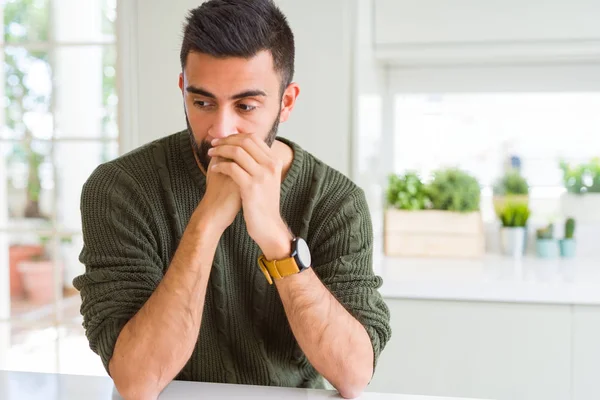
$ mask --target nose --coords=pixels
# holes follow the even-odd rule
[[[236,122],[236,115],[225,109],[222,109],[217,112],[215,116],[212,124],[209,129],[208,133],[212,138],[216,139],[220,138],[224,138],[233,134],[237,133]]]

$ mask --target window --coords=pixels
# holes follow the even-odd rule
[[[473,174],[483,187],[484,201],[490,198],[495,180],[501,176],[510,157],[518,157],[521,161],[521,171],[530,183],[532,200],[541,199],[554,200],[554,207],[545,209],[545,213],[558,213],[558,199],[564,191],[560,161],[583,163],[600,154],[600,93],[450,93],[452,94],[396,95],[395,126],[395,171],[418,170],[425,178],[440,167],[457,166]],[[494,218],[488,206],[486,218]]]
[[[495,220],[491,198],[493,184],[503,171],[512,156],[520,160],[522,173],[528,180],[531,187],[530,198],[534,219],[544,223],[560,214],[560,197],[564,191],[560,161],[582,163],[600,155],[600,81],[594,75],[600,76],[600,65],[591,64],[579,66],[541,66],[419,69],[411,70],[396,70],[392,72],[394,172],[399,173],[409,170],[417,170],[426,180],[435,169],[456,165],[476,176],[482,185],[482,209],[484,220],[488,222]]]
[[[74,354],[85,359],[91,352],[83,335],[79,310],[80,298],[70,281],[85,270],[78,260],[82,245],[79,204],[82,185],[96,166],[118,156],[116,41],[115,34],[116,0],[4,0],[1,7],[3,26],[2,52],[3,70],[0,76],[0,88],[4,111],[0,116],[2,127],[0,131],[0,367],[51,372],[104,373],[98,356],[89,357],[90,364],[75,363],[68,356]]]

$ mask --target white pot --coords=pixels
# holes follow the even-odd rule
[[[591,223],[600,223],[600,193],[588,193],[580,195],[569,193],[564,193],[561,198],[561,210],[563,217],[567,218],[572,217],[578,222]]]
[[[502,251],[504,255],[519,258],[523,256],[525,251],[525,241],[526,229],[523,227],[503,227],[501,230],[501,239]]]

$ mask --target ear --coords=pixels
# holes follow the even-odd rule
[[[299,85],[293,82],[286,88],[283,95],[280,116],[280,122],[284,122],[287,121],[295,105],[295,103],[300,93],[300,89]]]
[[[184,80],[183,73],[180,73],[179,78],[179,87],[182,92],[183,95],[184,93]]]

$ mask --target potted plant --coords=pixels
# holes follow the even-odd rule
[[[387,204],[398,210],[423,210],[430,204],[430,200],[423,183],[417,173],[413,172],[409,172],[403,175],[390,175],[388,187],[386,194]]]
[[[385,254],[391,256],[464,257],[469,258],[482,256],[485,248],[482,219],[479,210],[480,188],[476,179],[464,172],[457,169],[438,170],[434,175],[433,181],[427,185],[423,183],[417,174],[411,172],[404,175],[390,176],[387,192],[387,208],[385,213],[384,234]]]
[[[568,218],[565,223],[565,233],[564,238],[559,241],[560,249],[560,253],[561,257],[570,258],[574,257],[575,254],[576,244],[574,237],[575,226],[575,222],[574,218]]]
[[[9,249],[9,269],[10,291],[10,295],[11,299],[22,299],[25,295],[22,276],[19,270],[19,263],[41,256],[43,252],[43,247],[36,244],[31,244],[27,245],[23,244],[11,245]]]
[[[503,209],[499,211],[499,216],[502,224],[501,235],[501,240],[502,250],[505,255],[518,258],[524,255],[525,249],[526,226],[531,212],[527,204],[519,203],[513,203],[509,202],[504,205]]]
[[[501,210],[507,201],[515,203],[520,202],[528,204],[529,200],[529,185],[527,181],[520,173],[517,169],[511,169],[504,174],[496,183],[493,188],[493,195],[494,193],[493,201],[495,210]]]
[[[7,190],[7,202],[16,209],[9,207],[11,223],[17,230],[34,231],[40,228],[47,220],[40,208],[40,202],[42,195],[42,185],[40,173],[40,167],[45,159],[43,148],[49,144],[34,140],[34,135],[27,117],[28,112],[34,109],[40,111],[47,110],[50,98],[33,89],[23,64],[23,56],[6,52],[4,59],[5,75],[12,77],[4,86],[5,96],[7,100],[5,108],[6,117],[5,126],[10,136],[21,139],[14,143],[7,155],[7,165],[15,164],[22,165],[27,172],[27,186],[24,192],[14,184],[14,178],[7,174],[8,181]],[[9,244],[9,270],[11,282],[11,298],[19,298],[23,296],[23,286],[21,276],[18,271],[18,264],[24,260],[41,254],[43,250],[41,246],[30,243],[24,243],[18,242]],[[8,2],[4,8],[4,17],[10,21],[16,21],[26,7],[24,2]],[[32,49],[28,54],[29,62],[34,59],[47,62],[47,51]],[[13,35],[7,31],[8,39]]]
[[[477,179],[465,172],[455,168],[450,169],[435,171],[433,180],[427,189],[431,200],[433,209],[438,210],[466,213],[479,212],[481,189]]]
[[[40,241],[42,244],[44,251],[40,254],[32,257],[19,263],[18,268],[22,278],[26,299],[35,304],[46,304],[51,302],[54,298],[55,291],[54,276],[55,264],[60,270],[61,288],[62,286],[62,276],[63,270],[61,258],[52,256],[52,244],[49,237],[45,236],[40,236]]]
[[[536,232],[536,249],[537,255],[541,258],[552,258],[556,256],[558,247],[555,239],[554,238],[554,224],[550,224],[545,227],[537,229]]]
[[[8,158],[8,162],[21,161],[28,165],[28,173],[25,202],[25,207],[23,211],[22,218],[18,221],[19,228],[26,229],[38,226],[46,222],[47,218],[40,212],[40,195],[41,191],[40,166],[44,159],[44,157],[35,151],[31,145],[32,139],[32,133],[26,130],[22,143],[14,146],[12,152]],[[18,263],[31,257],[39,256],[43,251],[42,246],[35,244],[25,244],[19,243],[13,244],[9,247],[9,265],[11,298],[16,299],[22,298],[24,294],[23,283],[22,277],[18,270]],[[12,184],[9,179],[9,186]]]
[[[563,180],[566,191],[561,198],[561,208],[564,216],[570,216],[580,221],[591,223],[600,223],[600,158],[595,158],[588,162],[576,165],[570,164],[563,161],[560,165],[563,172]]]

